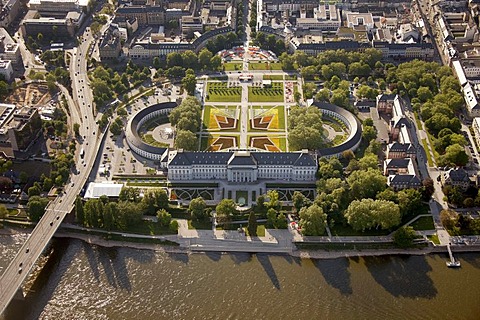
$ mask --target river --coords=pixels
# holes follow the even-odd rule
[[[476,319],[480,319],[480,254],[456,255],[462,263],[462,269],[448,269],[445,264],[448,255],[367,257],[326,260],[299,259],[281,255],[220,254],[216,253],[194,254],[174,254],[125,248],[103,248],[72,239],[60,239],[53,241],[54,255],[40,275],[33,292],[28,295],[25,304],[29,309],[26,319],[184,319]],[[0,236],[0,272],[4,269],[26,237],[25,233],[12,236]],[[13,310],[12,319],[21,319],[17,311]]]

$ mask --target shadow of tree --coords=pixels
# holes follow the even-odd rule
[[[210,259],[213,261],[218,262],[221,258],[223,253],[219,252],[206,251],[204,254]]]
[[[98,282],[99,280],[100,272],[99,274],[97,259],[90,244],[86,243],[87,242],[82,242],[82,246],[91,270],[96,281]]]
[[[327,283],[331,286],[339,290],[343,295],[347,295],[352,294],[351,280],[350,275],[349,268],[350,264],[349,259],[342,258],[340,259],[329,259],[325,260],[311,259],[314,265],[322,274]]]
[[[437,290],[428,274],[432,269],[423,256],[382,256],[378,257],[365,257],[363,259],[368,270],[376,281],[390,293],[395,297],[422,298],[433,299],[437,294]]]
[[[252,254],[248,253],[229,253],[228,256],[232,259],[235,264],[242,264],[240,263],[250,262],[252,259]]]
[[[257,258],[266,273],[270,279],[277,290],[280,290],[281,288],[278,278],[272,265],[269,259],[269,255],[259,253],[258,255],[257,253]]]
[[[188,264],[189,260],[189,255],[185,253],[170,253],[170,252],[166,254],[168,254],[169,258],[173,259],[173,260],[181,262],[185,264]]]
[[[286,254],[285,256],[284,254],[284,259],[290,264],[295,263],[300,266],[301,266],[302,262],[302,259],[299,257],[292,256],[288,254]]]
[[[455,258],[458,258],[464,261],[469,264],[478,269],[480,269],[480,256],[473,254],[462,253],[462,254],[455,253]]]

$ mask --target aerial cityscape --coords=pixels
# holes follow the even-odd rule
[[[480,154],[480,0],[471,0],[89,0],[2,0],[0,16],[0,319],[295,319],[477,319],[480,315]]]

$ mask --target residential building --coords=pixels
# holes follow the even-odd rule
[[[414,188],[416,189],[421,187],[422,183],[420,179],[417,175],[407,174],[397,174],[399,175],[394,175],[388,176],[387,181],[387,185],[390,187],[395,191],[397,191],[410,188]]]
[[[13,76],[13,71],[12,62],[9,60],[0,60],[0,75],[2,75],[5,79],[7,81],[11,81]]]
[[[441,174],[441,179],[442,185],[449,185],[454,187],[458,187],[461,191],[466,191],[470,185],[470,179],[467,171],[462,168],[453,168]]]
[[[415,158],[416,154],[416,150],[413,144],[409,143],[406,143],[394,142],[387,145],[387,149],[386,154],[387,159],[408,158]]]
[[[2,5],[0,13],[0,27],[5,28],[9,27],[12,22],[17,18],[20,12],[21,8],[22,5],[20,0],[8,0],[4,2],[2,0]]]
[[[11,37],[8,33],[4,28],[0,28],[0,59],[5,60],[10,60],[14,64],[21,62],[21,54],[19,46]]]
[[[374,28],[374,22],[373,17],[371,13],[347,12],[346,15],[346,21],[347,27],[352,28],[355,30],[370,30]]]
[[[376,97],[377,104],[377,108],[378,112],[389,114],[391,115],[392,113],[393,107],[393,103],[396,96],[395,94],[381,94]]]

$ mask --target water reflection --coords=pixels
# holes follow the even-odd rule
[[[367,268],[375,280],[391,294],[396,297],[420,298],[433,299],[437,294],[437,290],[433,282],[428,273],[432,271],[431,267],[427,262],[425,256],[379,256],[377,257],[365,257],[364,261]]]

